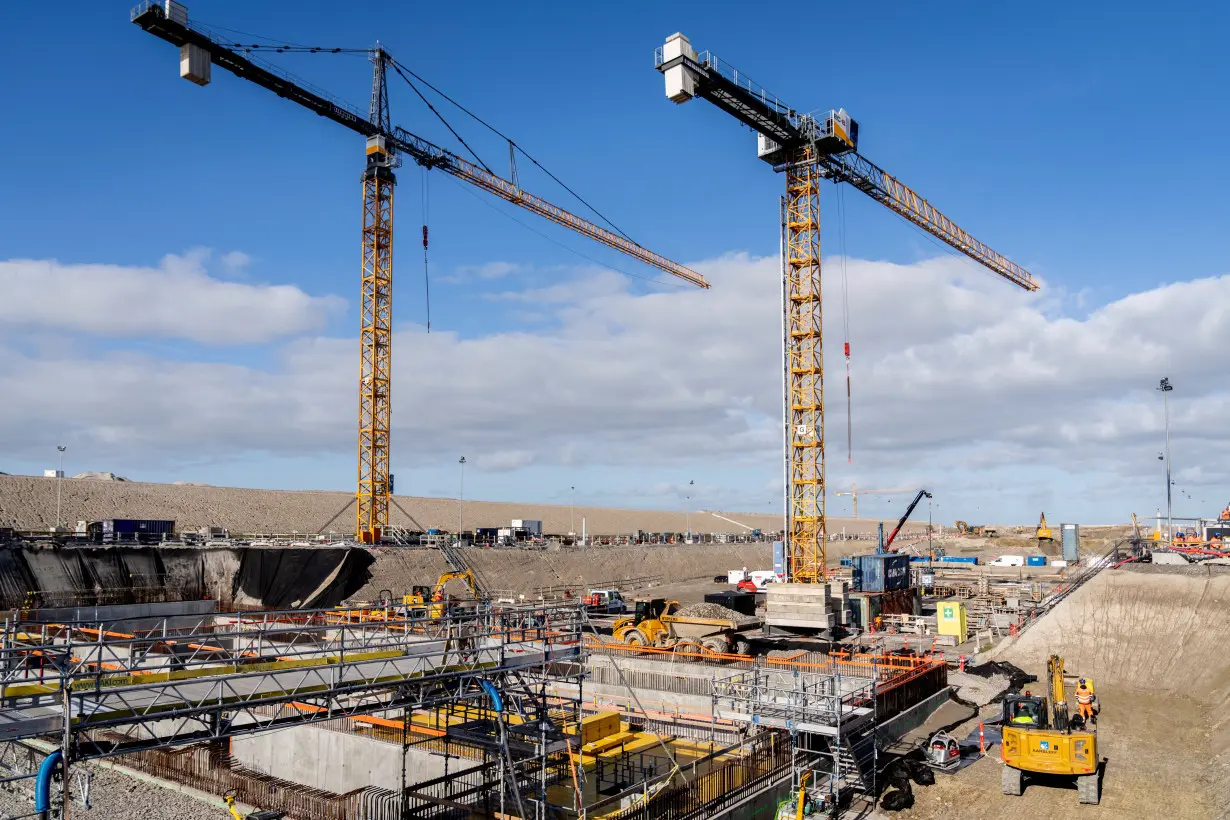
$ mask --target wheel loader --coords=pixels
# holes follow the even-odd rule
[[[1049,711],[1047,698],[1032,695],[1027,691],[1021,695],[1011,695],[1004,698],[1003,711],[1001,757],[1003,763],[1002,790],[1005,795],[1018,796],[1022,794],[1024,776],[1031,774],[1043,774],[1075,777],[1079,802],[1083,804],[1099,803],[1098,758],[1096,732],[1087,730],[1078,719],[1073,719],[1069,714],[1065,691],[1063,658],[1053,654],[1048,661],[1050,696]]]

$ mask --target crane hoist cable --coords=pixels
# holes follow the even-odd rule
[[[837,186],[840,267],[841,275],[843,330],[843,342],[845,362],[847,397],[847,462],[852,463],[852,407],[850,326],[849,311],[846,238],[844,192],[844,186]]]
[[[422,222],[422,236],[424,271],[426,318],[426,325],[427,333],[430,333],[430,295],[428,265],[428,234],[429,216],[428,212],[429,204],[429,170],[428,166],[422,166],[421,200]]]

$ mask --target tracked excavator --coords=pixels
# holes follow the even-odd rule
[[[1054,542],[1053,532],[1049,527],[1045,518],[1044,511],[1041,515],[1039,524],[1036,530],[1036,539],[1040,542]]]
[[[487,600],[480,589],[473,572],[469,569],[444,572],[438,579],[434,587],[430,588],[424,585],[415,585],[410,593],[402,596],[402,605],[407,611],[426,610],[429,617],[438,618],[443,616],[447,603],[445,588],[450,581],[463,580],[477,601]]]
[[[1002,790],[1004,795],[1021,796],[1026,775],[1043,774],[1075,778],[1079,802],[1083,804],[1097,804],[1099,800],[1097,737],[1079,718],[1070,716],[1065,691],[1063,658],[1053,654],[1048,660],[1049,700],[1045,697],[1033,696],[1027,690],[1021,695],[1011,695],[1004,698],[1003,705],[1001,759],[1004,765],[1002,772]]]

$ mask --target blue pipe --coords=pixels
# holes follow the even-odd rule
[[[52,777],[56,768],[62,761],[62,750],[54,750],[40,764],[37,774],[35,786],[35,801],[34,808],[37,813],[45,813],[50,811],[50,793]]]
[[[485,680],[479,680],[480,685],[491,699],[494,710],[498,713],[503,712],[503,705],[501,697],[493,684]]]

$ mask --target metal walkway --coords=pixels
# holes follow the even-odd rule
[[[581,658],[581,609],[575,604],[479,607],[436,618],[389,609],[230,613],[205,616],[188,626],[173,626],[170,619],[138,633],[116,632],[99,623],[29,624],[7,621],[0,651],[0,742],[62,733],[68,714],[76,759],[221,738],[293,724],[393,709],[420,709],[440,703],[486,698],[480,680],[500,691],[505,678],[547,677],[557,663]]]

